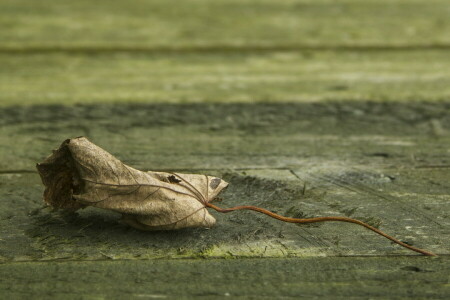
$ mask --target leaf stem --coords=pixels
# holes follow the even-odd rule
[[[395,243],[413,251],[420,253],[427,256],[438,256],[431,252],[414,247],[407,244],[389,235],[374,227],[359,220],[345,217],[326,217],[306,218],[304,219],[285,217],[277,214],[265,209],[259,207],[253,206],[238,206],[224,209],[216,206],[208,202],[204,205],[215,210],[221,213],[226,213],[238,210],[253,210],[284,222],[293,223],[303,223],[301,224],[311,223],[333,221],[353,223],[364,227],[394,242]]]

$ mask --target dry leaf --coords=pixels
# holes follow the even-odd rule
[[[119,160],[84,137],[67,140],[43,162],[36,166],[46,188],[44,194],[44,201],[55,208],[76,209],[91,206],[111,210],[122,213],[124,222],[136,228],[144,230],[167,230],[191,227],[210,227],[215,224],[215,220],[206,209],[205,205],[217,196],[228,184],[219,178],[204,175],[161,172],[145,172],[137,170],[124,164]]]
[[[127,166],[110,154],[83,137],[67,140],[42,163],[38,164],[37,168],[45,186],[44,199],[48,204],[56,208],[62,208],[75,210],[88,206],[92,206],[112,210],[122,213],[124,222],[136,228],[144,230],[169,230],[190,227],[212,227],[215,223],[215,219],[207,212],[207,207],[222,213],[226,213],[238,210],[253,210],[284,222],[295,223],[311,223],[332,221],[353,223],[364,227],[408,249],[433,257],[434,253],[411,246],[359,220],[346,217],[333,216],[301,219],[285,217],[259,207],[247,205],[224,209],[209,203],[229,184],[219,178],[204,175],[171,173],[167,172],[143,172]]]

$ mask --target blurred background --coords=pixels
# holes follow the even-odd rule
[[[157,0],[105,1],[2,0],[0,4],[0,101],[2,105],[19,104],[126,102],[254,102],[354,100],[396,101],[448,99],[450,92],[448,51],[450,40],[449,2],[445,0],[279,0],[223,0],[161,1]]]

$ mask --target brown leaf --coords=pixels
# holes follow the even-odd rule
[[[110,154],[82,137],[67,140],[42,163],[36,166],[45,186],[44,199],[48,204],[56,208],[62,208],[74,210],[88,206],[92,206],[112,210],[122,213],[124,222],[136,228],[144,230],[167,230],[191,227],[211,227],[216,223],[205,207],[209,207],[221,213],[227,213],[239,210],[252,210],[284,222],[302,224],[322,222],[345,222],[360,225],[410,250],[429,256],[435,256],[434,253],[409,245],[360,220],[337,216],[306,218],[293,218],[282,216],[260,207],[248,205],[237,206],[224,209],[210,203],[228,184],[219,178],[194,174],[181,174],[165,172],[143,172],[127,166]]]
[[[219,178],[204,175],[171,173],[167,172],[145,172],[137,170],[124,164],[119,160],[84,137],[67,140],[43,162],[36,166],[46,188],[44,194],[44,201],[55,208],[70,209],[74,210],[88,206],[92,206],[111,210],[122,213],[124,222],[136,228],[144,230],[167,230],[191,227],[210,227],[215,224],[215,220],[206,209],[205,205],[217,196],[228,184]]]

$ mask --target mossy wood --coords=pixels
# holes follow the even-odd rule
[[[4,1],[0,3],[0,293],[8,298],[159,298],[238,296],[245,298],[268,296],[300,297],[425,298],[449,299],[449,256],[450,109],[449,2],[445,0],[246,1],[178,1],[176,6],[166,1]],[[213,213],[219,224],[211,230],[193,229],[171,232],[141,232],[117,223],[119,215],[90,208],[73,215],[43,209],[41,181],[33,166],[64,138],[83,135],[90,137],[124,162],[142,170],[176,171],[220,176],[232,184],[223,196],[229,205],[254,204],[297,218],[339,214],[361,219],[416,246],[424,247],[441,255],[436,259],[417,257],[353,225],[331,224],[304,226],[284,224],[250,212],[228,215]]]

